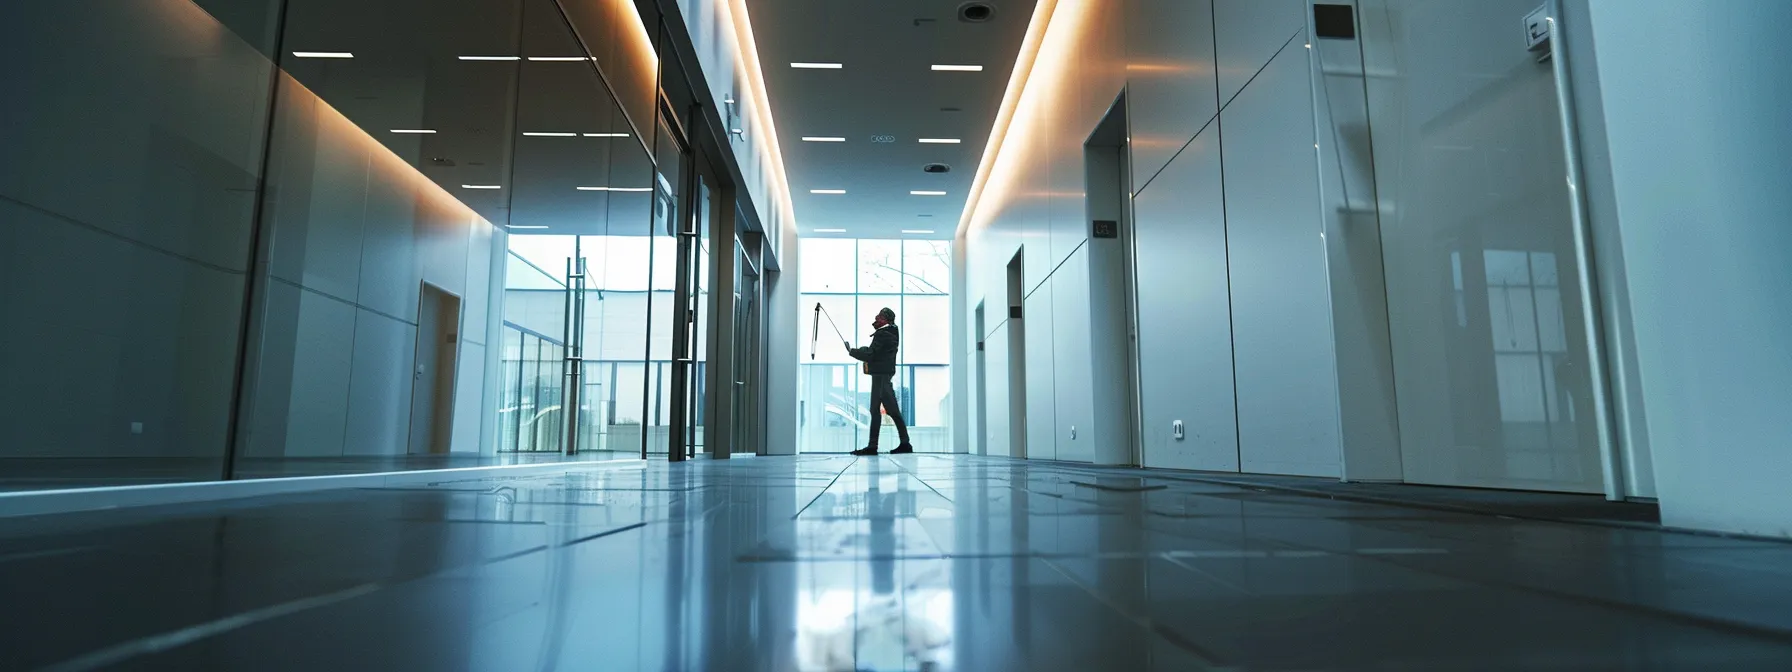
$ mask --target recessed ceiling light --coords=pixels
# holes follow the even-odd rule
[[[790,67],[801,69],[842,69],[844,64],[838,63],[816,62],[792,62]]]
[[[932,230],[908,229],[904,229],[901,233],[908,234],[924,235],[936,233]]]
[[[355,56],[350,52],[335,52],[313,51],[293,51],[293,56],[300,58],[321,58],[344,59],[351,59]]]
[[[583,133],[583,137],[594,137],[617,138],[626,138],[631,136],[627,133],[607,133]]]
[[[464,189],[483,190],[494,190],[501,189],[501,185],[485,185],[463,184],[460,187]]]
[[[637,188],[621,187],[595,186],[580,186],[575,189],[582,191],[619,192],[628,192],[635,193],[652,191],[652,187],[641,187]]]
[[[810,193],[815,194],[838,195],[848,193],[843,189],[811,189]]]
[[[983,70],[985,66],[977,65],[948,65],[937,64],[930,66],[933,71],[973,72],[979,72]]]
[[[568,132],[523,132],[521,135],[533,137],[577,137],[578,133]]]
[[[587,57],[577,56],[553,56],[549,57],[539,56],[534,57],[528,57],[527,60],[534,62],[578,62],[588,60]]]
[[[844,233],[848,230],[839,228],[818,228],[813,231],[817,233]]]
[[[913,190],[909,192],[911,195],[924,196],[943,196],[947,195],[947,192],[943,191],[921,190]]]
[[[431,129],[391,129],[390,132],[397,134],[434,134],[438,131]]]
[[[917,141],[923,144],[960,144],[961,140],[957,138],[921,138]]]
[[[521,60],[521,57],[515,56],[457,56],[458,60],[467,61],[516,61]]]
[[[511,225],[505,228],[513,230],[532,230],[547,229],[550,227],[543,225]]]
[[[800,139],[805,142],[833,142],[837,143],[846,141],[845,137],[826,136],[805,136]]]

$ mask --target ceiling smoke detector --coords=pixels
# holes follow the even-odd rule
[[[922,170],[927,173],[934,173],[934,174],[950,172],[951,168],[949,165],[941,163],[931,163],[923,166]]]
[[[958,7],[958,17],[960,21],[971,23],[980,23],[990,21],[995,13],[994,7],[984,2],[965,2]]]

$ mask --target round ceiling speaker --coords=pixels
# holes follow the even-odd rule
[[[986,22],[992,19],[995,13],[994,7],[987,3],[974,1],[961,4],[958,8],[958,16],[960,21],[971,23],[979,23]]]

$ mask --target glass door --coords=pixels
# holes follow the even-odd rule
[[[759,420],[762,415],[757,404],[764,395],[755,393],[762,373],[761,338],[761,313],[760,274],[745,249],[736,241],[736,281],[734,285],[735,327],[733,349],[734,388],[732,411],[734,435],[730,452],[753,454],[761,454]]]
[[[665,454],[675,461],[684,459],[684,442],[677,428],[684,427],[685,405],[671,401],[682,397],[687,376],[681,374],[689,366],[689,323],[695,318],[688,312],[686,296],[688,270],[686,248],[690,239],[688,167],[690,157],[684,135],[662,100],[654,147],[655,159],[651,285],[649,296],[649,369],[642,382],[642,416],[645,429],[642,450],[643,459],[650,454]]]

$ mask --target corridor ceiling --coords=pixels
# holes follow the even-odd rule
[[[747,0],[801,235],[864,238],[952,239],[1034,10],[1034,0],[980,0],[995,11],[985,22],[961,20],[962,0],[915,0],[904,2],[821,0]],[[922,167],[936,163],[950,166],[950,173],[927,173]],[[935,70],[934,66],[981,66],[981,71]],[[841,139],[827,142],[804,141],[804,137]]]

